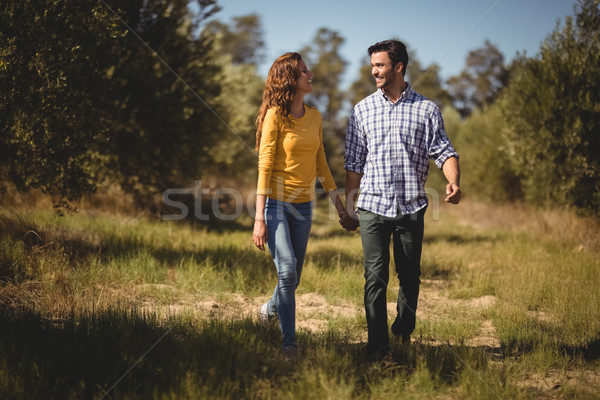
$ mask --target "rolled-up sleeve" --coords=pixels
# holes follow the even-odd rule
[[[364,169],[365,164],[368,151],[367,149],[366,137],[359,121],[357,108],[355,107],[352,113],[348,126],[345,142],[345,161],[344,166],[345,170],[362,174]]]
[[[458,154],[452,145],[447,135],[441,113],[438,108],[435,108],[431,114],[428,122],[430,126],[428,131],[431,133],[431,139],[429,147],[429,156],[435,163],[438,168],[441,169],[446,160],[452,157],[460,158]]]

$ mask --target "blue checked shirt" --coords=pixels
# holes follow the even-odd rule
[[[440,170],[449,157],[459,157],[447,136],[440,110],[434,103],[416,92],[407,83],[407,88],[396,103],[390,101],[381,89],[364,99],[355,106],[349,123],[345,145],[345,170],[363,174],[360,185],[360,193],[356,207],[387,217],[395,217],[398,213],[411,214],[425,207],[428,203],[425,186],[429,168],[429,159],[433,159]]]

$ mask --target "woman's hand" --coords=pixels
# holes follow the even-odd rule
[[[265,249],[265,245],[267,242],[268,234],[266,225],[265,220],[265,215],[266,195],[256,195],[256,205],[255,220],[253,232],[253,241],[257,248],[264,252]]]
[[[253,235],[253,241],[257,248],[264,252],[265,249],[265,245],[267,241],[268,235],[266,224],[264,220],[260,219],[256,219],[254,224]]]

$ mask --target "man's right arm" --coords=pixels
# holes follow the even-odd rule
[[[352,231],[356,230],[359,224],[358,218],[355,213],[355,205],[359,194],[360,184],[363,174],[363,170],[368,153],[366,140],[366,136],[363,132],[357,107],[356,105],[350,117],[345,143],[345,160],[344,167],[346,171],[345,182],[346,204],[344,214],[340,220],[340,224],[347,230]]]
[[[354,211],[356,202],[358,195],[361,180],[363,175],[349,170],[346,170],[345,187],[346,209],[344,214],[339,223],[347,230],[352,231],[356,230],[359,224],[358,219]]]

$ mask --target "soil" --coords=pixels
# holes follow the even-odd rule
[[[334,305],[329,303],[323,295],[312,293],[303,293],[296,296],[297,320],[297,328],[317,333],[326,330],[330,319],[339,317],[352,318],[364,316],[364,307],[351,304]],[[447,294],[447,282],[438,280],[423,280],[421,285],[417,315],[417,320],[422,319],[433,320],[445,317],[439,311],[456,305],[474,309],[483,309],[491,307],[495,301],[495,296],[487,296],[471,299],[450,299]],[[195,302],[192,308],[196,311],[207,316],[227,319],[258,315],[259,308],[269,298],[264,296],[251,299],[240,294],[231,294],[223,297],[223,301],[203,299]],[[493,350],[500,351],[500,342],[498,338],[492,320],[484,319],[481,323],[479,332],[465,343],[470,346],[483,347]],[[387,307],[389,316],[396,314],[396,302],[388,302]],[[168,311],[172,313],[191,306],[179,305],[181,306],[170,306]],[[429,344],[443,344],[430,339]],[[148,303],[145,307],[152,308]],[[364,339],[366,342],[366,331]]]
[[[297,329],[318,333],[327,329],[329,319],[338,317],[351,318],[364,318],[364,309],[360,306],[349,304],[334,305],[329,303],[324,296],[314,293],[299,293],[296,298],[297,310]],[[421,285],[417,315],[417,319],[435,320],[446,317],[443,310],[459,307],[477,311],[482,311],[493,306],[496,300],[494,296],[466,299],[453,299],[448,296],[448,282],[441,280],[423,280]],[[551,370],[544,374],[534,374],[516,384],[546,399],[561,399],[561,389],[584,385],[595,391],[600,390],[600,374],[593,371],[565,371]],[[220,296],[222,300],[198,299],[191,308],[202,315],[227,319],[249,317],[258,318],[258,309],[269,298],[265,296],[251,298],[234,293]],[[502,361],[501,344],[491,319],[482,319],[477,333],[465,342],[464,345],[479,348],[490,356],[490,362]],[[171,306],[165,311],[171,314],[190,308],[190,304]],[[419,342],[431,345],[447,346],[448,342],[419,338]],[[396,307],[395,301],[387,304],[388,315],[394,315]],[[157,312],[155,305],[146,303],[147,308]],[[359,341],[366,342],[366,329]],[[549,316],[540,315],[541,320]]]

